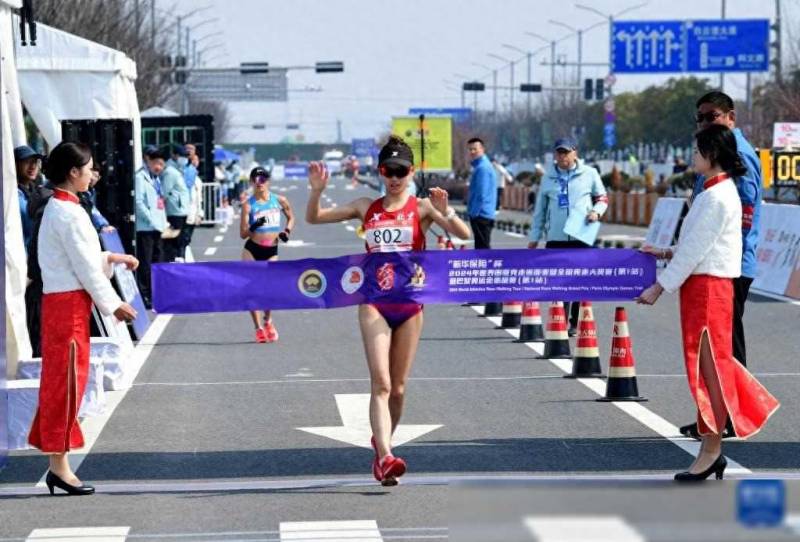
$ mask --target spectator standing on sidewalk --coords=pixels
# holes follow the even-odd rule
[[[165,232],[164,257],[164,262],[183,261],[185,256],[185,238],[181,233],[185,225],[190,205],[190,194],[185,182],[183,171],[188,162],[188,154],[184,146],[178,145],[172,148],[172,157],[167,163],[161,177],[163,194],[166,205],[166,215],[170,228]]]
[[[14,153],[17,181],[18,195],[24,244],[27,251],[33,232],[33,221],[28,210],[28,205],[32,194],[39,182],[39,179],[43,156],[26,145],[15,147]]]
[[[588,166],[578,159],[577,144],[572,138],[561,138],[554,143],[555,162],[542,178],[534,210],[529,238],[529,248],[537,248],[539,240],[544,236],[546,241],[545,248],[591,248],[587,244],[568,235],[563,231],[569,217],[574,212],[585,216],[587,222],[596,222],[602,217],[608,206],[607,194],[597,169]],[[576,336],[580,303],[564,303],[569,316],[569,336]]]
[[[468,150],[471,161],[472,171],[469,188],[469,194],[467,210],[475,242],[475,249],[491,249],[491,234],[495,221],[497,206],[497,183],[495,171],[489,159],[486,155],[484,142],[479,138],[475,137],[468,141]]]
[[[166,227],[165,201],[163,195],[163,184],[161,178],[165,166],[166,156],[157,148],[152,146],[145,149],[144,164],[136,173],[135,180],[135,203],[136,223],[137,257],[140,263],[137,273],[137,280],[144,304],[147,308],[151,308],[151,264],[162,261],[163,248],[161,236]]]
[[[497,200],[495,209],[499,210],[502,203],[503,194],[506,186],[513,183],[514,178],[508,171],[496,158],[492,158],[491,163],[495,170],[497,187]]]

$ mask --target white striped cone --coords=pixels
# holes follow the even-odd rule
[[[624,307],[617,307],[616,311],[606,394],[604,398],[596,399],[600,401],[648,401],[643,397],[639,396],[638,387],[635,372],[635,362],[632,350],[632,344],[629,334],[627,317]]]
[[[564,306],[562,302],[551,302],[548,314],[548,320],[545,331],[545,345],[544,352],[540,359],[571,359],[569,340],[568,337],[566,316]]]
[[[579,316],[578,332],[571,374],[565,376],[565,378],[577,378],[602,377],[602,371],[600,362],[596,327],[596,323],[594,319],[592,306],[590,302],[581,302]]]
[[[525,302],[523,306],[520,327],[520,337],[514,342],[542,342],[544,339],[544,332],[539,305],[535,302]]]
[[[522,308],[522,302],[510,301],[502,304],[502,317],[499,329],[510,329],[519,327],[521,322]]]

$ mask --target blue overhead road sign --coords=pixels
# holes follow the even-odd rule
[[[611,47],[612,73],[633,73],[678,72],[683,71],[685,49],[683,43],[683,21],[614,21],[611,33]]]
[[[760,72],[769,70],[769,20],[730,20],[690,21],[686,23],[687,39],[687,72]]]
[[[615,21],[611,28],[610,43],[610,55],[613,73],[731,72],[746,72],[769,71],[769,21],[765,19],[739,20],[726,19],[721,20],[673,21]]]

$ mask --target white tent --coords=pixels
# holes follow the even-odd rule
[[[25,144],[25,134],[14,55],[14,41],[12,29],[12,9],[21,7],[21,0],[0,0],[0,70],[2,70],[0,94],[0,122],[2,126],[2,144],[3,166],[2,170],[5,255],[6,345],[7,367],[0,363],[0,371],[6,372],[13,377],[18,359],[31,357],[31,349],[26,326],[24,295],[27,278],[26,256],[22,234],[13,151],[14,147]]]
[[[137,170],[141,163],[141,127],[138,103],[134,83],[136,76],[135,62],[121,52],[42,24],[37,24],[37,45],[33,47],[17,47],[17,66],[22,102],[49,145],[53,146],[61,141],[61,121],[79,119],[128,119],[133,122],[134,140],[134,165]],[[18,38],[18,24],[14,24],[14,33]]]
[[[17,359],[30,357],[30,344],[27,336],[24,298],[27,270],[21,227],[12,148],[26,143],[21,104],[25,106],[47,143],[52,147],[61,141],[61,121],[83,119],[130,119],[134,124],[134,165],[137,169],[141,163],[141,135],[139,111],[134,84],[136,73],[135,63],[123,53],[42,24],[37,24],[37,46],[20,46],[18,18],[10,11],[21,6],[21,0],[0,0],[0,51],[2,74],[2,116],[3,183],[6,273],[7,353],[9,377],[14,375]]]

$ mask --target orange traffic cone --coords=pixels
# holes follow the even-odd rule
[[[483,317],[487,317],[502,316],[502,303],[494,302],[487,302],[484,307]]]
[[[623,307],[617,307],[616,311],[606,394],[604,398],[596,399],[600,401],[648,401],[639,395],[635,373],[635,362],[632,351],[632,346],[629,334],[626,312]]]
[[[545,331],[545,347],[544,352],[540,359],[571,359],[569,340],[568,338],[566,317],[563,302],[551,302],[548,314],[548,320]]]
[[[539,305],[535,302],[523,302],[519,339],[514,342],[542,342],[544,339],[544,333]]]
[[[596,325],[593,315],[593,310],[590,302],[581,302],[578,329],[577,341],[571,374],[563,376],[567,378],[603,377],[600,363]]]
[[[512,301],[502,304],[502,316],[501,323],[498,329],[516,328],[520,326],[522,310],[522,302]]]

